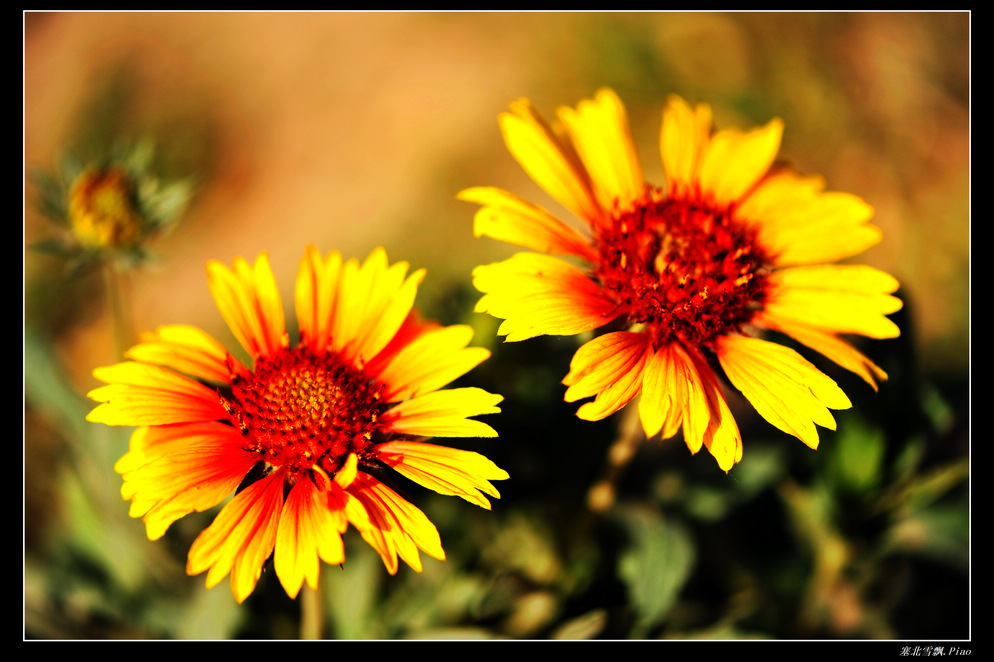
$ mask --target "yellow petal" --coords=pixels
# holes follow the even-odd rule
[[[714,373],[700,355],[693,355],[692,359],[700,380],[700,386],[706,399],[709,418],[702,432],[702,441],[717,462],[720,468],[727,473],[743,457],[743,447],[741,435]],[[685,417],[684,432],[685,436],[690,432],[697,434],[695,427]],[[692,409],[695,415],[702,410]],[[695,444],[699,449],[699,443],[695,440]]]
[[[814,267],[797,267],[775,271],[770,276],[771,293],[765,307],[767,314],[776,319],[804,325],[833,333],[853,333],[875,338],[890,338],[899,336],[899,329],[886,315],[901,309],[902,301],[890,295],[899,287],[894,277],[872,267],[861,265],[826,265]]]
[[[205,332],[193,326],[179,325],[159,326],[154,333],[146,333],[142,335],[142,342],[128,350],[124,355],[137,361],[165,366],[175,370],[204,380],[225,383],[230,383],[232,365],[237,370],[240,365],[219,342]]]
[[[402,402],[385,413],[381,419],[387,430],[397,433],[419,436],[468,437],[494,437],[498,434],[488,425],[476,420],[469,420],[470,416],[494,413],[499,413],[500,409],[496,406],[504,397],[473,387],[467,387],[427,393]]]
[[[625,406],[641,390],[643,369],[647,356],[648,336],[642,333],[628,332],[612,332],[594,339],[581,346],[572,359],[569,372],[562,382],[569,387],[563,397],[568,403],[596,395],[595,400],[580,407],[576,415],[585,420],[601,420]]]
[[[358,456],[354,452],[349,454],[342,466],[335,474],[334,480],[340,487],[345,488],[349,486],[356,478],[358,465]]]
[[[640,419],[647,437],[651,437],[661,432],[664,439],[672,437],[680,428],[689,399],[689,389],[699,381],[689,360],[683,361],[677,352],[683,353],[676,343],[669,343],[651,354],[646,363],[643,374],[642,395],[639,402]]]
[[[701,357],[687,352],[681,344],[673,342],[663,346],[649,359],[643,382],[643,395],[640,404],[640,414],[647,437],[661,430],[664,438],[672,436],[682,423],[684,439],[690,451],[696,454],[702,447],[706,447],[724,471],[729,471],[742,457],[742,441],[737,425],[729,409],[713,371]]]
[[[601,209],[612,210],[617,206],[624,209],[643,195],[645,187],[641,166],[631,136],[625,108],[613,90],[605,88],[598,91],[594,100],[581,101],[576,110],[566,107],[560,109],[558,114],[588,174]]]
[[[670,95],[664,108],[660,145],[663,166],[666,179],[666,187],[667,197],[674,198],[683,197],[693,192],[697,179],[698,168],[701,155],[707,149],[712,125],[712,115],[710,106],[701,102],[692,109],[683,99],[675,95]]]
[[[135,362],[125,362],[94,370],[94,377],[109,384],[90,391],[86,397],[102,403],[87,415],[87,421],[109,424],[130,426],[159,425],[225,419],[227,415],[221,404],[216,392],[190,379],[163,367]]]
[[[347,519],[347,523],[351,523],[358,531],[365,531],[373,527],[369,514],[364,504],[352,494],[343,490],[341,491],[334,491],[329,493],[329,498],[341,498],[340,510],[345,513]]]
[[[236,258],[231,269],[217,261],[210,261],[207,266],[209,287],[222,316],[239,342],[253,358],[272,356],[283,347],[286,335],[284,314],[279,294],[266,253],[262,253],[251,267],[243,258]]]
[[[413,442],[395,441],[377,446],[378,459],[413,481],[444,495],[458,496],[488,510],[492,507],[483,493],[499,499],[499,493],[489,481],[508,479],[508,474],[486,457],[478,453],[429,444]]]
[[[357,337],[360,317],[373,294],[370,290],[370,275],[374,269],[378,272],[386,271],[386,256],[383,250],[375,250],[367,259],[362,269],[358,260],[354,258],[347,260],[341,267],[337,283],[336,302],[331,322],[330,343],[331,348],[339,352],[344,349],[346,342],[352,342]]]
[[[498,334],[507,336],[507,341],[518,341],[541,335],[572,335],[600,327],[614,319],[616,306],[601,290],[598,285],[577,268],[555,257],[529,253],[519,253],[502,262],[478,267],[473,271],[474,286],[485,294],[476,305],[475,312],[486,312],[505,321],[498,330]]]
[[[274,553],[274,569],[289,597],[295,598],[305,580],[312,589],[317,589],[320,569],[319,559],[331,565],[341,564],[345,561],[344,548],[341,536],[342,526],[346,524],[344,513],[330,510],[327,494],[317,488],[309,478],[300,478],[290,491],[280,514]]]
[[[338,281],[342,265],[342,257],[338,251],[332,251],[323,259],[314,246],[308,246],[299,268],[295,291],[295,301],[300,333],[300,345],[309,347],[317,354],[323,353],[330,343],[331,325],[335,311],[338,289]]]
[[[365,363],[365,368],[370,375],[378,375],[395,359],[398,353],[415,341],[422,335],[443,327],[435,321],[426,321],[421,319],[420,314],[416,308],[412,308],[400,328],[388,344],[372,359]]]
[[[173,522],[194,511],[201,512],[215,506],[232,493],[258,459],[256,455],[243,451],[244,439],[238,431],[230,426],[215,423],[141,428],[132,436],[131,449],[114,467],[123,477],[122,496],[132,502],[129,514],[133,517],[142,517],[150,540],[159,539]]]
[[[510,193],[496,188],[476,187],[458,193],[459,199],[484,205],[474,216],[474,237],[487,236],[495,239],[545,253],[580,256],[592,263],[599,256],[588,239],[579,232],[561,221],[545,210]]]
[[[600,223],[605,216],[598,204],[587,173],[572,150],[564,145],[551,129],[535,111],[528,100],[523,99],[511,104],[512,113],[502,113],[499,117],[499,123],[506,144],[512,155],[529,175],[551,196],[579,217],[593,224]]]
[[[366,326],[360,332],[363,338],[356,346],[356,357],[375,357],[392,339],[399,330],[412,309],[418,288],[426,272],[422,269],[412,274],[385,304],[375,313],[370,315]]]
[[[274,548],[279,518],[283,503],[283,474],[277,472],[254,483],[243,490],[224,506],[212,524],[197,537],[188,553],[187,573],[192,576],[208,570],[206,585],[210,589],[230,573],[233,595],[238,603],[243,602],[253,590],[261,574],[262,567]]]
[[[702,194],[713,196],[714,202],[718,207],[738,201],[766,174],[773,162],[779,149],[783,128],[783,120],[773,119],[764,127],[745,132],[734,129],[722,130],[714,135],[701,157],[699,171],[699,183]]]
[[[218,423],[209,423],[181,424],[170,426],[143,426],[135,429],[129,441],[129,451],[115,463],[114,468],[117,473],[123,473],[153,461],[167,452],[171,444],[183,443],[188,435],[184,433],[188,429],[204,425],[222,425]],[[163,431],[171,434],[162,435],[156,434]],[[131,498],[125,495],[125,499]],[[171,433],[178,430],[176,434]]]
[[[344,266],[339,283],[338,304],[336,308],[332,334],[332,347],[342,353],[348,360],[370,360],[385,347],[400,329],[412,308],[417,289],[424,276],[424,270],[419,270],[407,278],[408,263],[402,261],[388,267],[386,252],[381,248],[376,248],[360,267],[355,260],[349,260]]]
[[[820,177],[802,177],[784,169],[765,178],[736,208],[736,216],[753,225],[758,231],[758,241],[768,253],[773,256],[778,266],[828,263],[860,253],[880,241],[882,234],[878,228],[868,223],[874,212],[873,208],[858,196],[837,192],[823,192],[824,182]]]
[[[338,529],[340,533],[344,533],[349,523],[353,524],[358,530],[368,529],[371,525],[368,514],[364,506],[352,495],[345,491],[360,475],[358,471],[358,456],[354,453],[350,453],[341,467],[335,474],[333,480],[324,482],[329,483],[334,482],[335,486],[328,484],[324,487],[329,509],[332,513],[342,513],[344,519],[337,520]],[[317,473],[323,473],[316,464],[314,468]]]
[[[847,342],[830,333],[782,319],[765,311],[761,311],[752,320],[756,325],[785,333],[799,342],[819,352],[839,365],[855,373],[864,379],[873,389],[877,391],[877,382],[887,380],[887,373]]]
[[[466,347],[473,335],[473,328],[463,324],[432,329],[420,335],[395,354],[392,360],[379,372],[378,380],[387,386],[382,396],[383,402],[399,402],[417,394],[435,391],[468,372],[490,356],[490,351],[484,348]]]
[[[797,437],[813,449],[818,447],[818,434],[814,424],[835,430],[835,420],[827,409],[845,409],[852,406],[848,398],[835,382],[792,349],[760,339],[741,336],[725,336],[718,339],[717,357],[730,382],[740,390],[761,415],[774,426]]]
[[[397,556],[418,572],[422,571],[419,548],[434,558],[444,561],[445,557],[437,530],[424,513],[371,476],[360,472],[348,490],[364,506],[369,518],[369,527],[360,529],[362,537],[380,554],[389,573],[396,574],[398,567]]]

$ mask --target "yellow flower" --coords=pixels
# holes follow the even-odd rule
[[[281,300],[265,253],[252,264],[238,257],[231,268],[213,260],[207,267],[209,286],[223,318],[253,361],[248,368],[205,332],[191,326],[163,326],[126,353],[133,360],[93,371],[106,384],[87,394],[100,403],[87,417],[92,422],[136,427],[128,452],[114,467],[123,477],[122,496],[131,502],[130,515],[144,518],[149,539],[161,538],[171,523],[193,511],[203,511],[220,503],[249,477],[254,480],[232,498],[192,544],[186,571],[192,575],[207,571],[207,587],[214,586],[230,573],[233,594],[240,603],[253,591],[266,560],[273,554],[276,574],[289,596],[296,597],[304,581],[317,588],[320,560],[333,565],[345,562],[342,535],[350,522],[379,553],[391,575],[398,570],[398,556],[417,571],[422,570],[419,549],[436,559],[445,559],[438,532],[424,514],[379,480],[387,467],[432,490],[490,508],[487,496],[500,497],[489,481],[508,478],[507,473],[481,454],[424,443],[422,437],[494,437],[494,429],[469,417],[497,412],[501,397],[478,388],[439,389],[488,358],[488,349],[467,347],[473,332],[468,326],[445,327],[421,321],[412,307],[423,269],[407,276],[407,263],[388,264],[385,252],[377,248],[362,265],[333,252],[323,258],[313,246],[306,249],[294,292],[301,339],[290,347]]]
[[[884,316],[901,308],[895,278],[868,266],[827,264],[857,254],[880,240],[880,230],[868,223],[874,210],[856,195],[824,191],[824,181],[773,167],[784,127],[778,118],[753,131],[725,130],[712,133],[711,109],[703,103],[693,107],[672,95],[664,107],[660,145],[666,183],[662,189],[645,183],[621,102],[612,90],[603,89],[576,108],[560,108],[556,127],[549,126],[524,99],[499,116],[504,139],[512,155],[545,191],[590,226],[589,238],[537,206],[497,188],[471,188],[458,197],[484,206],[475,215],[474,232],[541,252],[580,258],[588,264],[584,269],[552,256],[526,252],[474,270],[474,285],[484,294],[475,308],[504,320],[498,332],[511,342],[542,335],[571,335],[613,325],[577,350],[564,381],[568,402],[594,397],[576,412],[581,419],[599,420],[619,410],[641,392],[638,410],[646,435],[668,438],[681,429],[692,453],[706,446],[726,472],[742,457],[741,437],[709,358],[715,358],[727,377],[769,422],[814,448],[819,444],[815,424],[834,430],[835,421],[828,409],[846,409],[852,404],[835,383],[794,350],[750,335],[758,328],[782,332],[855,373],[874,386],[887,375],[839,334],[887,338],[899,336],[898,326]]]

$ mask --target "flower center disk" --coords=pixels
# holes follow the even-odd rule
[[[141,221],[134,205],[133,188],[128,174],[120,168],[111,167],[103,170],[90,169],[81,174],[73,183],[70,190],[68,208],[70,224],[81,244],[94,248],[114,248],[136,243],[139,238]]]
[[[629,324],[647,324],[655,347],[668,343],[674,336],[692,346],[711,346],[716,337],[734,330],[747,323],[766,300],[769,258],[755,240],[755,232],[735,217],[732,209],[717,210],[688,199],[663,199],[657,191],[651,190],[630,209],[616,212],[613,223],[598,230],[595,238],[602,258],[593,273],[618,303],[619,309]]]
[[[221,397],[232,423],[247,437],[246,450],[257,453],[271,466],[286,468],[288,482],[294,482],[302,472],[318,467],[332,477],[351,453],[356,453],[360,460],[373,460],[372,440],[382,408],[380,397],[383,387],[361,370],[331,351],[319,355],[299,346],[294,349],[284,349],[274,356],[257,360],[255,367],[250,373],[232,379],[231,398]]]

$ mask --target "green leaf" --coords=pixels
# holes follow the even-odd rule
[[[24,394],[26,403],[39,412],[71,438],[85,437],[87,424],[84,419],[91,407],[89,402],[76,392],[59,363],[51,339],[30,324],[26,324],[24,331]]]
[[[843,490],[853,493],[865,493],[878,485],[881,479],[882,463],[886,446],[886,438],[881,430],[872,428],[854,417],[847,417],[845,425],[836,437],[837,442],[832,455],[835,479]]]
[[[897,490],[884,495],[877,506],[878,510],[893,510],[898,518],[909,516],[929,506],[945,496],[969,477],[969,459],[965,458],[959,461],[936,468],[921,476],[915,476]]]
[[[683,527],[677,523],[664,519],[660,513],[642,508],[631,508],[620,512],[621,520],[628,530],[631,542],[630,548],[621,556],[618,569],[620,577],[627,585],[631,603],[638,615],[640,628],[646,629],[661,622],[666,616],[675,603],[680,591],[689,577],[695,558],[695,548],[689,535]]]
[[[597,609],[566,622],[555,629],[550,638],[554,640],[590,640],[597,636],[607,624],[608,619],[607,614],[603,609]]]
[[[225,582],[213,589],[206,589],[202,575],[194,580],[198,586],[191,598],[181,603],[163,601],[155,605],[153,614],[162,621],[163,627],[175,627],[174,635],[177,639],[192,640],[223,640],[232,638],[244,619],[246,612],[234,599]]]
[[[326,636],[341,639],[370,639],[383,637],[384,629],[376,603],[380,596],[380,584],[385,573],[379,556],[355,534],[345,536],[346,552],[346,562],[341,568],[322,565],[319,587],[331,618],[331,629]]]
[[[906,491],[907,500],[906,505],[912,511],[926,507],[943,497],[951,490],[967,479],[969,475],[969,460],[965,458],[957,462],[937,468],[920,477],[911,484]]]
[[[966,508],[958,504],[949,506],[934,505],[896,523],[888,532],[888,544],[894,549],[935,559],[965,570],[969,568],[969,514]]]

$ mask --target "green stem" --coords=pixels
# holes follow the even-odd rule
[[[611,508],[616,500],[616,485],[627,466],[636,453],[638,445],[645,439],[636,404],[632,403],[624,408],[619,424],[618,435],[609,448],[603,477],[591,486],[587,493],[586,508],[583,516],[575,531],[577,545],[583,545],[597,519]]]
[[[126,275],[114,262],[109,261],[104,263],[103,272],[106,293],[114,330],[116,357],[120,358],[133,342],[131,323],[126,303]]]
[[[587,506],[592,512],[603,513],[613,506],[616,498],[616,485],[622,473],[636,453],[638,445],[645,439],[636,404],[631,402],[623,411],[619,426],[618,436],[609,449],[604,477],[590,488],[587,495]]]
[[[312,589],[306,584],[302,587],[301,602],[301,631],[300,638],[304,640],[318,640],[322,638],[323,611],[320,592],[316,589]]]

